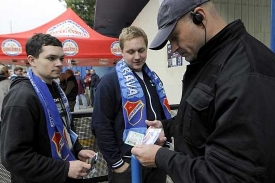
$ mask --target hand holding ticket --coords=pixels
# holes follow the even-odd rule
[[[160,133],[161,133],[161,129],[159,128],[148,128],[145,137],[144,134],[139,133],[132,131],[130,131],[125,141],[126,144],[133,146],[141,144],[155,144],[155,143],[159,137]]]
[[[159,137],[160,133],[161,133],[161,129],[159,128],[148,128],[147,132],[143,140],[142,144],[155,144],[155,143]]]

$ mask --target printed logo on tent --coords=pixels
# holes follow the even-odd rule
[[[22,48],[21,44],[17,41],[13,39],[7,39],[2,42],[1,47],[3,53],[9,56],[16,56],[22,53]]]
[[[48,29],[46,33],[56,37],[76,37],[89,38],[90,36],[88,32],[85,29],[75,22],[71,20],[66,20],[60,23],[55,25]]]
[[[78,44],[73,40],[69,39],[65,39],[67,40],[63,41],[62,46],[63,44],[63,50],[65,54],[65,55],[69,56],[73,56],[77,54],[79,50]]]
[[[119,41],[116,41],[111,44],[111,48],[109,49],[111,49],[111,53],[117,56],[121,56],[121,49],[119,45]]]

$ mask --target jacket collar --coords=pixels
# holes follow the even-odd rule
[[[238,39],[246,30],[242,21],[241,20],[237,20],[229,24],[217,34],[206,43],[199,51],[198,56],[198,60],[199,62],[204,61],[206,62],[221,50],[221,48],[229,44],[232,44],[232,41]]]

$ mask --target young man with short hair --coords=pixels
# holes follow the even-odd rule
[[[15,77],[19,76],[23,76],[23,68],[18,66],[14,68],[14,73],[10,76],[10,80],[14,80],[15,78]]]
[[[131,167],[130,165],[132,144],[127,143],[125,139],[130,138],[130,134],[145,134],[147,127],[145,120],[167,119],[171,118],[169,105],[165,93],[162,82],[155,72],[151,71],[146,64],[148,40],[144,31],[140,27],[131,26],[123,29],[119,37],[120,45],[123,57],[116,65],[116,67],[102,77],[100,82],[97,87],[94,106],[92,122],[92,128],[96,138],[98,146],[108,164],[109,170],[109,183],[131,183]],[[156,168],[143,168],[142,173],[142,183],[166,183],[166,173]]]
[[[34,183],[45,182],[72,183],[80,182],[76,179],[81,179],[88,174],[91,165],[84,162],[89,158],[92,158],[95,154],[93,151],[84,149],[79,142],[77,136],[70,128],[71,118],[68,101],[65,94],[59,86],[54,80],[59,77],[62,71],[62,63],[65,57],[62,47],[62,43],[56,38],[48,34],[44,34],[40,33],[33,36],[27,41],[26,46],[27,59],[31,67],[28,72],[28,77],[17,77],[12,84],[9,92],[4,99],[2,112],[1,157],[2,163],[7,170],[11,172],[11,183],[26,183],[30,182]]]

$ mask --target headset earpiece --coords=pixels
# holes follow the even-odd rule
[[[196,13],[193,11],[191,11],[191,16],[192,14],[194,24],[196,24],[197,25],[202,23],[203,19],[204,18],[202,14],[196,12]]]

